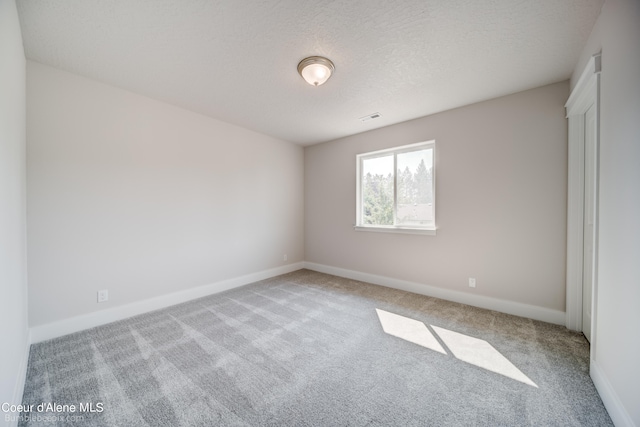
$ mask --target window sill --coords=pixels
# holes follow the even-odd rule
[[[374,232],[391,233],[406,234],[429,235],[436,235],[436,228],[421,228],[395,227],[386,227],[364,226],[354,226],[354,231],[365,231]]]

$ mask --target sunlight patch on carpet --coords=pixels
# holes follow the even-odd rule
[[[440,327],[430,325],[437,336],[442,340],[454,357],[462,361],[537,388],[538,386],[495,348],[486,341]],[[423,322],[375,308],[384,332],[391,335],[443,354],[448,354],[447,352]]]
[[[515,366],[504,356],[490,344],[486,341],[463,334],[431,325],[434,330],[457,359],[521,382],[537,388],[538,386]]]
[[[388,334],[441,353],[446,355],[446,352],[434,336],[422,322],[399,315],[382,310],[376,309],[377,314],[383,328],[384,332]]]

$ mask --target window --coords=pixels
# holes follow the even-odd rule
[[[435,234],[435,140],[357,155],[357,209],[356,230]]]

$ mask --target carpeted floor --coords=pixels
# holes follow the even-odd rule
[[[588,374],[589,346],[583,336],[567,328],[305,270],[299,271],[133,318],[34,345],[31,350],[23,403],[34,405],[34,412],[24,413],[20,425],[179,426],[249,425],[258,426],[507,426],[532,425],[544,426],[613,425]],[[52,412],[36,411],[39,403],[76,405],[75,411]]]

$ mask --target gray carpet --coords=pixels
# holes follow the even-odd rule
[[[76,412],[33,412],[24,417],[19,425],[178,426],[245,425],[260,426],[506,426],[535,425],[542,426],[613,425],[588,375],[589,347],[583,336],[566,328],[305,270],[299,271],[143,315],[31,346],[24,404],[50,403],[76,405]],[[91,403],[96,412],[80,411],[79,404]],[[502,373],[496,363],[510,366]]]

